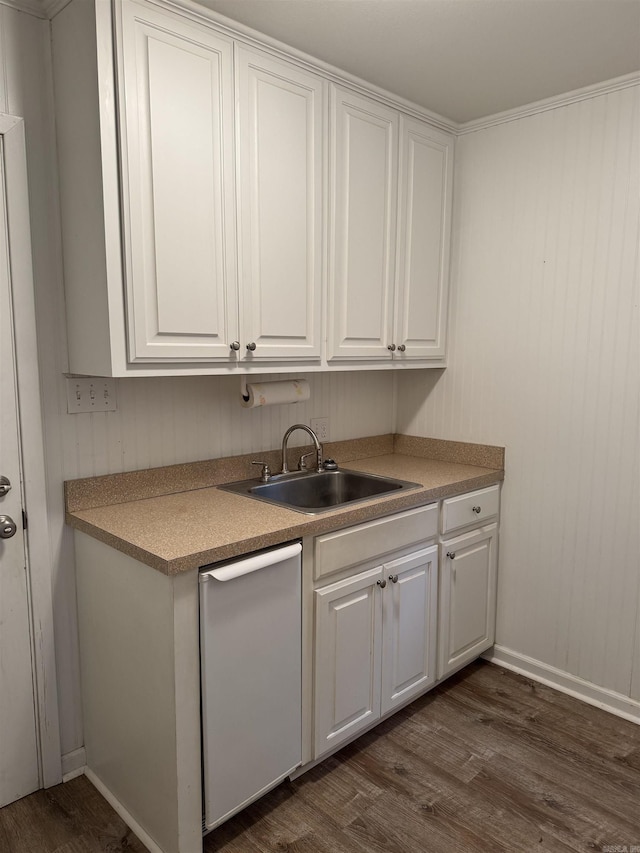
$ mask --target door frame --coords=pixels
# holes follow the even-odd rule
[[[32,660],[41,786],[47,788],[62,781],[61,754],[53,621],[52,570],[47,503],[43,432],[37,347],[25,135],[23,118],[0,113],[0,134],[3,143],[9,254],[10,282],[12,293],[18,415],[20,428],[23,499],[28,518],[26,541],[27,577],[31,609]]]

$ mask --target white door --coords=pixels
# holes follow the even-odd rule
[[[236,281],[234,211],[232,41],[170,12],[130,1],[115,5],[121,16],[118,42],[120,78],[124,229],[129,330],[129,356],[132,361],[230,359],[230,345],[237,336],[237,285]]]
[[[493,644],[495,636],[495,616],[497,569],[497,524],[492,524],[443,542],[441,566],[438,679],[453,672],[474,659]]]
[[[391,358],[391,326],[392,322],[396,227],[398,137],[398,113],[373,100],[333,86],[331,103],[332,137],[331,164],[332,209],[329,271],[328,358]]]
[[[380,585],[383,581],[382,568],[378,567],[315,591],[316,623],[315,680],[315,758],[319,757],[373,722],[380,717],[381,645],[381,626],[382,610]]]
[[[384,569],[387,584],[383,596],[382,714],[384,714],[422,692],[436,680],[437,608],[437,585],[438,545],[433,546],[385,564]]]
[[[30,618],[30,606],[22,516],[22,500],[20,448],[13,335],[11,288],[8,248],[4,160],[0,135],[0,366],[0,475],[9,481],[11,488],[0,500],[0,536],[10,536],[0,539],[0,807],[40,788],[32,664],[32,648]],[[16,523],[16,531],[13,535],[9,517]]]
[[[440,358],[445,356],[445,343],[453,166],[453,138],[417,120],[402,116],[400,122],[399,215],[397,249],[397,290],[393,342],[396,347],[393,360]]]
[[[237,138],[239,189],[239,273],[241,304],[241,356],[250,360],[271,359],[319,359],[321,352],[321,309],[323,213],[323,126],[325,84],[321,79],[301,69],[243,46],[236,46],[238,124]]]

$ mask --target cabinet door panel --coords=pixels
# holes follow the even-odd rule
[[[405,345],[406,350],[393,356],[401,359],[444,357],[445,345],[453,154],[453,139],[416,120],[402,117],[400,124],[401,153],[400,158],[397,295],[394,343]]]
[[[378,567],[315,592],[316,623],[315,678],[315,758],[350,738],[380,716],[381,626],[381,602],[377,583],[382,577],[382,570]]]
[[[386,345],[390,344],[397,190],[397,113],[373,101],[334,87],[332,91],[332,138],[331,179],[333,198],[330,273],[328,358],[391,357]]]
[[[493,524],[443,543],[440,609],[439,654],[438,678],[454,671],[473,659],[493,644],[495,636],[495,608],[497,553],[497,525]]]
[[[237,47],[238,102],[239,106],[238,163],[240,187],[240,278],[243,295],[241,323],[244,337],[258,346],[248,358],[319,358],[321,353],[322,201],[322,147],[324,84],[319,78],[260,53]]]
[[[232,148],[232,43],[212,33],[187,23],[175,15],[130,3],[122,3],[121,71],[125,246],[130,360],[197,360],[228,357],[230,340],[237,335],[237,314],[235,268]]]
[[[383,598],[383,655],[382,714],[386,713],[412,696],[423,692],[436,679],[437,561],[438,547],[434,545],[428,548],[386,564],[384,570],[387,583]]]

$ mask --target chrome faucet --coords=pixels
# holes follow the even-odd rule
[[[282,466],[281,473],[285,474],[289,472],[287,461],[287,441],[294,430],[301,429],[307,432],[312,439],[314,444],[317,462],[317,471],[323,471],[323,449],[315,432],[308,426],[304,424],[295,424],[288,428],[284,435],[282,445]],[[303,463],[304,456],[309,454],[304,454],[301,458],[301,471],[305,467]]]

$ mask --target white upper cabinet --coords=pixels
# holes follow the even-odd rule
[[[332,144],[331,153],[331,221],[328,350],[328,358],[379,358],[388,355],[393,305],[394,250],[396,223],[398,139],[398,114],[375,101],[333,86],[331,105]]]
[[[68,0],[52,18],[53,71],[70,373],[93,375],[173,375],[408,366],[444,365],[453,138],[408,114],[420,111],[395,106],[391,96],[353,86],[348,76],[285,49],[187,0]]]
[[[444,359],[453,160],[453,138],[421,121],[407,117],[374,101],[334,87],[332,93],[332,142],[331,167],[332,219],[330,258],[328,359],[381,359],[398,361]]]
[[[321,355],[321,305],[323,229],[323,151],[325,84],[321,79],[299,68],[243,46],[236,47],[236,70],[238,117],[237,138],[239,189],[239,274],[241,298],[241,357],[280,359],[319,359]],[[255,344],[255,349],[247,351],[246,343]]]
[[[397,286],[393,343],[396,347],[393,358],[444,358],[445,348],[449,262],[450,224],[452,203],[453,141],[451,136],[438,131],[421,121],[402,116],[400,120],[400,164],[397,254]]]
[[[233,141],[233,43],[210,30],[151,7],[127,2],[121,4],[120,79],[125,267],[127,290],[130,360],[228,358],[231,341],[237,338],[237,294],[235,264]]]

